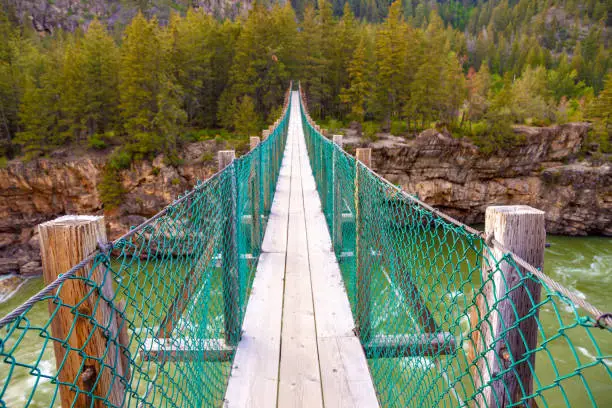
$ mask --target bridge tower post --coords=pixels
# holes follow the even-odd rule
[[[541,283],[532,277],[531,273],[510,260],[508,250],[538,269],[543,268],[545,243],[546,237],[544,212],[525,205],[495,206],[486,208],[485,227],[489,248],[484,249],[486,258],[483,262],[482,278],[485,283],[483,293],[477,300],[480,316],[488,316],[486,321],[481,322],[480,329],[474,333],[476,338],[478,364],[475,379],[476,390],[482,388],[477,397],[477,405],[504,407],[514,405],[533,392],[533,374],[535,370],[535,354],[533,350],[537,349],[539,304],[541,293]],[[503,375],[496,379],[492,379],[504,370]],[[495,260],[503,260],[498,265]]]
[[[234,346],[238,344],[240,336],[240,277],[237,238],[238,219],[237,214],[237,188],[235,169],[226,173],[222,179],[227,186],[224,190],[228,196],[223,199],[223,216],[224,222],[222,246],[222,276],[224,307],[224,322],[225,338],[228,345]],[[235,151],[231,150],[218,151],[218,161],[219,171],[231,165],[235,158]]]
[[[61,302],[49,300],[49,311],[52,315],[51,332],[53,337],[60,340],[53,342],[59,381],[75,386],[59,385],[61,406],[85,406],[102,407],[110,403],[116,406],[122,406],[125,396],[124,387],[120,380],[129,378],[129,364],[127,360],[127,327],[121,315],[125,309],[125,301],[113,305],[114,292],[111,272],[102,264],[94,268],[93,260],[80,269],[73,276],[78,279],[67,279],[56,293]],[[67,215],[39,225],[44,282],[50,284],[95,251],[99,245],[107,242],[104,217]]]
[[[260,192],[261,162],[261,155],[258,151],[259,154],[253,155],[252,164],[252,179],[250,180],[249,187],[250,190],[249,195],[251,202],[251,216],[252,220],[251,225],[251,250],[253,256],[257,256],[260,252],[261,232],[261,218],[260,201],[261,197]],[[260,145],[260,138],[256,136],[250,136],[250,150],[253,151]]]
[[[270,171],[266,171],[261,173],[262,179],[263,191],[263,195],[264,213],[267,214],[270,209],[270,182],[271,178]],[[269,163],[272,159],[269,149],[265,149],[267,150],[262,150],[262,155],[264,156],[262,159],[262,166],[267,166],[268,170],[271,168]],[[266,141],[270,135],[270,130],[262,130],[262,141]]]
[[[364,219],[367,214],[369,198],[362,192],[363,188],[362,183],[364,175],[368,171],[365,167],[371,167],[371,148],[356,148],[356,158],[358,162],[355,166],[355,225],[356,231],[355,236],[356,242],[355,246],[356,254],[356,312],[357,328],[361,339],[364,344],[368,342],[371,336],[371,274],[367,267],[369,264],[366,260],[369,255],[370,248],[365,246],[363,236],[365,232],[363,224]]]
[[[340,255],[343,247],[342,228],[342,214],[343,206],[341,192],[342,192],[341,179],[339,174],[338,163],[341,154],[337,150],[343,148],[343,135],[333,135],[333,143],[337,144],[337,149],[334,149],[333,154],[332,170],[333,176],[333,196],[332,194],[333,208],[332,212],[333,220],[332,236],[334,249],[337,255]]]

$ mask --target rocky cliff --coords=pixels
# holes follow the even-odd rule
[[[370,144],[373,150],[373,166],[375,170],[393,183],[401,185],[406,191],[417,194],[424,201],[469,224],[483,222],[486,206],[493,205],[526,204],[546,211],[547,231],[554,234],[579,235],[595,234],[612,235],[612,162],[579,159],[585,143],[589,125],[585,123],[573,123],[542,128],[519,126],[514,130],[525,136],[524,141],[513,149],[500,151],[494,154],[485,154],[469,141],[456,139],[446,134],[431,130],[425,131],[417,137],[410,139],[388,136]],[[361,143],[349,137],[349,144]]]
[[[577,235],[596,234],[612,235],[612,168],[609,161],[598,163],[578,159],[588,131],[588,124],[569,124],[544,128],[519,127],[515,130],[525,135],[524,142],[514,149],[486,155],[469,141],[456,139],[434,130],[425,131],[416,138],[384,137],[369,145],[373,148],[373,167],[377,172],[432,205],[467,223],[481,223],[487,205],[527,204],[546,211],[548,233]],[[0,170],[0,274],[12,273],[33,274],[40,273],[40,263],[35,225],[65,213],[102,214],[103,210],[97,186],[102,176],[106,155],[101,153],[81,152],[66,149],[55,152],[52,156],[25,163],[15,160]],[[217,169],[213,152],[226,147],[213,141],[188,144],[181,153],[181,165],[177,167],[166,165],[163,155],[150,162],[138,162],[122,173],[122,185],[127,192],[120,207],[106,213],[109,235],[113,239],[157,212],[198,180],[207,178]],[[345,137],[347,148],[364,143],[358,138]]]
[[[167,22],[171,12],[184,12],[189,7],[198,8],[216,16],[233,18],[239,16],[250,8],[252,1],[230,0],[193,0],[189,1],[181,0],[86,0],[0,0],[0,5],[23,24],[30,23],[36,31],[50,34],[59,29],[73,31],[80,27],[85,27],[95,18],[106,23],[111,27],[127,25],[140,9],[147,16],[155,15],[162,24]]]
[[[98,189],[106,159],[106,154],[81,153],[66,149],[54,152],[50,158],[42,158],[26,163],[14,160],[0,171],[0,274],[17,273],[28,275],[41,273],[38,240],[35,228],[37,224],[64,214],[104,214]],[[164,156],[160,155],[151,162],[144,161],[136,163],[128,170],[122,172],[122,184],[126,192],[121,207],[106,212],[107,228],[110,239],[115,238],[128,230],[130,226],[137,225],[160,210],[183,192],[193,187],[198,180],[207,178],[214,173],[216,166],[212,152],[224,147],[213,141],[188,144],[179,156],[183,164],[178,167],[166,165]]]

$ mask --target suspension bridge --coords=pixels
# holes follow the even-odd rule
[[[0,406],[127,407],[407,407],[609,406],[612,381],[612,317],[546,276],[542,270],[545,242],[544,213],[527,206],[489,207],[484,233],[462,224],[397,188],[371,171],[370,149],[357,149],[354,157],[342,148],[342,136],[330,136],[309,117],[305,93],[290,86],[281,117],[259,137],[251,137],[251,152],[236,159],[234,151],[219,151],[219,172],[184,194],[153,217],[112,242],[107,241],[103,217],[67,216],[39,225],[46,287],[18,308],[0,319]]]

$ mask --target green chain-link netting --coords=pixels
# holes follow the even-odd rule
[[[612,406],[612,337],[609,330],[596,327],[596,321],[555,290],[519,268],[510,254],[497,260],[481,236],[441,217],[377,176],[316,130],[302,107],[302,118],[310,159],[326,219],[340,265],[358,331],[368,358],[369,365],[381,406],[414,407],[500,406],[503,400],[514,401],[511,405],[548,407],[565,406]],[[510,324],[502,320],[498,336],[487,342],[483,339],[494,323],[499,309],[513,291],[523,291],[528,313]],[[480,298],[486,285],[494,285],[493,279],[503,266],[515,268],[520,279],[513,283],[502,281],[507,295],[488,304]],[[512,336],[524,348],[529,333],[522,330],[524,321],[536,322],[537,348],[513,354],[507,341]],[[530,281],[542,284],[541,296],[526,289]],[[532,373],[533,383],[522,380],[526,373]],[[482,267],[488,268],[488,278],[482,278]],[[510,310],[516,315],[517,309],[513,304]]]
[[[242,321],[274,193],[287,134],[289,107],[273,132],[252,151],[233,161],[230,165],[177,200],[145,225],[135,228],[132,234],[114,243],[111,249],[97,255],[90,265],[68,279],[55,291],[48,293],[0,330],[0,406],[58,406],[67,400],[70,406],[115,406],[190,407],[221,406],[233,356],[233,348],[239,340]],[[53,319],[66,310],[73,315],[73,323],[66,337],[54,338],[52,332]],[[88,296],[76,301],[67,301],[71,285],[85,285]],[[70,339],[73,332],[85,329],[89,335],[82,347],[75,346]],[[29,317],[41,309],[49,309],[50,317],[42,322]],[[104,282],[110,282],[115,292],[109,298]],[[65,357],[56,370],[55,352]],[[78,367],[69,366],[72,357],[81,362]],[[252,228],[257,219],[261,220],[258,230]],[[90,350],[102,348],[102,355]],[[93,344],[103,338],[102,346]]]

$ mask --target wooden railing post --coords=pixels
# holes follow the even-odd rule
[[[57,293],[61,303],[50,300],[48,306],[52,316],[51,330],[53,337],[60,340],[53,342],[59,381],[75,386],[59,385],[61,404],[65,407],[76,406],[80,407],[89,406],[99,407],[108,406],[107,402],[121,407],[125,397],[124,385],[119,380],[129,381],[128,351],[117,344],[127,345],[127,326],[121,316],[125,309],[125,303],[121,302],[115,307],[112,302],[114,298],[113,280],[106,268],[102,265],[94,268],[90,262],[73,275],[84,279],[67,279]],[[96,250],[98,243],[107,244],[104,217],[67,215],[39,225],[44,282],[50,284]],[[92,285],[98,285],[100,290],[92,290]],[[83,392],[88,392],[95,397],[92,404],[90,395]]]
[[[229,171],[222,179],[229,186],[224,190],[228,196],[222,198],[223,206],[224,228],[223,226],[224,238],[222,242],[222,275],[224,306],[224,320],[225,338],[228,345],[233,346],[238,343],[240,336],[240,284],[238,263],[237,244],[237,190],[235,169],[229,169],[233,171]],[[218,151],[218,157],[219,171],[231,165],[235,158],[235,150]]]
[[[270,209],[270,183],[272,167],[270,166],[271,156],[268,148],[266,151],[261,151],[264,156],[262,160],[262,165],[265,170],[261,174],[262,178],[263,192],[263,196],[264,212],[267,213]],[[270,130],[262,130],[262,142],[266,141],[270,135]]]
[[[339,174],[338,161],[340,158],[340,154],[337,150],[343,148],[343,135],[333,135],[333,141],[337,146],[333,153],[333,161],[332,165],[333,179],[333,194],[332,198],[333,202],[333,232],[332,236],[334,249],[338,256],[341,252],[343,247],[342,232],[342,211],[343,211],[341,178]]]
[[[251,215],[252,219],[251,226],[251,250],[253,256],[257,256],[260,250],[261,230],[260,203],[260,174],[261,170],[260,159],[260,154],[256,155],[253,155],[252,164],[252,170],[253,176],[249,184],[251,205]],[[252,136],[250,139],[250,151],[256,149],[260,142],[260,138],[256,136]]]
[[[502,260],[506,253],[494,245],[484,252],[489,259],[483,261],[482,280],[486,283],[478,303],[481,319],[489,313],[485,321],[481,321],[479,334],[481,338],[477,340],[478,372],[475,376],[475,385],[480,392],[477,396],[477,405],[502,407],[513,406],[522,401],[523,397],[533,393],[533,374],[535,370],[535,354],[533,350],[537,348],[538,330],[538,304],[540,300],[541,288],[539,282],[529,277],[529,272],[523,269],[517,270],[515,265]],[[495,206],[486,208],[485,229],[487,236],[491,236],[507,250],[512,252],[536,268],[543,268],[546,233],[545,228],[545,213],[528,206],[519,205],[515,206]],[[507,372],[495,379],[499,373],[507,370]],[[487,254],[489,249],[492,257]]]
[[[371,275],[366,268],[366,259],[369,255],[370,248],[364,244],[363,236],[364,234],[363,221],[366,215],[364,212],[367,208],[368,197],[366,197],[362,191],[364,174],[367,170],[362,166],[370,167],[371,163],[371,148],[358,148],[356,151],[356,159],[363,164],[363,166],[356,162],[355,169],[355,224],[356,232],[355,236],[356,242],[355,246],[356,250],[356,321],[357,327],[362,343],[367,343],[371,336]]]

